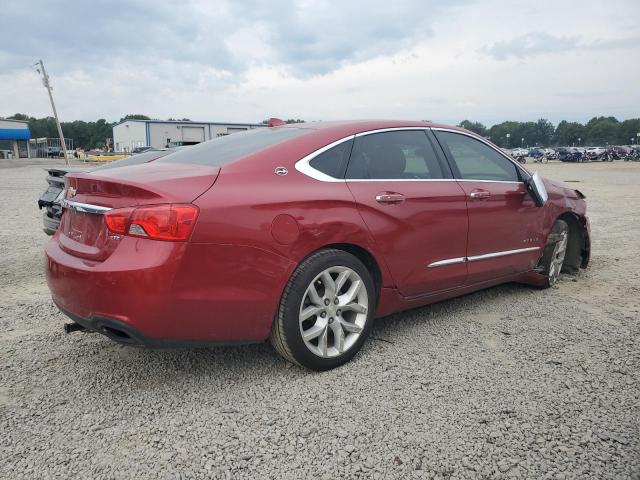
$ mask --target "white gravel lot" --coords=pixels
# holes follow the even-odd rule
[[[43,233],[36,201],[45,188],[43,164],[28,165],[0,160],[0,190],[4,205],[0,229],[0,478],[158,479],[163,478],[497,478],[640,478],[640,163],[549,164],[538,167],[546,176],[571,182],[587,195],[592,226],[593,247],[591,267],[574,278],[565,276],[555,288],[541,291],[518,285],[506,285],[379,320],[362,352],[349,364],[331,372],[313,373],[286,364],[266,345],[184,351],[153,351],[120,346],[97,334],[63,334],[64,316],[51,304],[43,274],[43,248],[48,239]]]

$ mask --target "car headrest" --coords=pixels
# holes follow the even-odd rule
[[[370,178],[388,179],[401,178],[406,168],[406,159],[404,153],[397,145],[387,144],[380,146],[371,153],[369,168]]]

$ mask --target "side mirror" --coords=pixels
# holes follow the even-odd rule
[[[545,186],[539,173],[536,172],[524,182],[528,192],[531,196],[538,207],[543,207],[546,203],[548,199],[548,194]]]

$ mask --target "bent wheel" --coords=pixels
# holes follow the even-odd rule
[[[270,340],[278,352],[288,360],[314,370],[327,370],[343,364],[353,358],[361,347],[371,327],[376,302],[374,286],[369,270],[355,257],[341,250],[323,250],[312,255],[297,268],[287,285],[281,301],[279,310],[271,331]]]
[[[568,224],[562,220],[557,220],[553,226],[551,233],[549,235],[544,251],[541,264],[542,264],[544,274],[547,278],[547,287],[553,286],[558,280],[563,267],[566,253],[569,236],[569,231]]]

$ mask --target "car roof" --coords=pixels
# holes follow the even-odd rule
[[[302,128],[320,131],[331,131],[331,134],[347,136],[367,131],[390,128],[414,127],[443,128],[452,129],[467,132],[469,132],[459,127],[422,121],[374,119],[370,120],[333,121],[325,122],[316,122],[294,123],[275,128]]]
[[[240,154],[234,159],[224,164],[225,171],[229,172],[234,170],[241,171],[247,163],[250,164],[257,159],[262,162],[265,157],[277,158],[281,161],[295,161],[332,143],[363,132],[368,132],[377,130],[411,128],[444,128],[462,132],[480,139],[483,138],[474,133],[458,127],[451,126],[429,122],[405,120],[355,120],[347,121],[293,123],[272,127],[266,127],[245,132],[233,134],[234,137],[266,129],[273,131],[292,129],[301,130],[297,134],[244,154]],[[161,160],[166,162],[175,161],[177,157],[170,155]],[[206,143],[217,141],[213,139]]]

